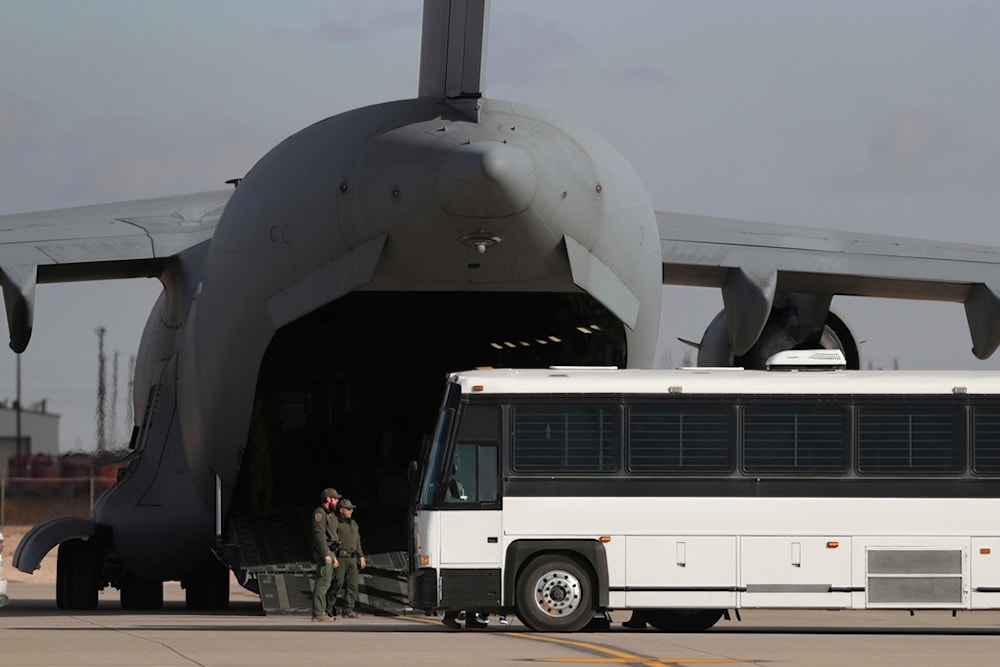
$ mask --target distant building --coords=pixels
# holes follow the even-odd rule
[[[59,415],[47,411],[45,400],[34,404],[26,405],[21,411],[21,450],[23,455],[47,454],[55,456],[59,454]],[[8,474],[8,462],[16,455],[17,415],[16,404],[9,401],[0,401],[0,473]]]

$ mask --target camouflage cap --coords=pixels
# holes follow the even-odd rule
[[[336,489],[332,488],[325,488],[321,493],[321,500],[325,500],[328,498],[335,498],[339,499],[343,497],[338,493]]]

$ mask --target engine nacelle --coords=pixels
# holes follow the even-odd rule
[[[698,366],[738,366],[755,369],[764,369],[766,360],[772,355],[782,350],[814,348],[839,349],[844,353],[848,369],[860,369],[860,358],[857,343],[849,328],[840,317],[831,311],[827,312],[825,323],[820,327],[802,327],[790,308],[772,308],[769,318],[756,342],[746,354],[734,356],[731,349],[726,311],[722,311],[713,319],[706,330],[700,343],[697,361]]]

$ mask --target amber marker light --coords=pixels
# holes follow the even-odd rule
[[[981,555],[990,555],[991,553],[991,549],[987,547],[985,547],[980,549],[980,551],[979,551]]]
[[[484,391],[484,385],[473,385],[472,390],[474,392],[479,392]]]
[[[839,546],[839,542],[837,541],[828,541],[826,545],[828,549],[829,548],[832,549],[840,547]]]
[[[607,543],[611,541],[611,536],[600,536],[599,541],[603,543]]]
[[[421,562],[423,566],[429,566],[430,564],[430,557],[427,555],[422,555],[421,558]]]

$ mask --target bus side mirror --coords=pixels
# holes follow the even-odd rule
[[[411,460],[408,465],[407,470],[407,478],[411,487],[412,488],[416,488],[419,482],[419,466],[416,460]]]

